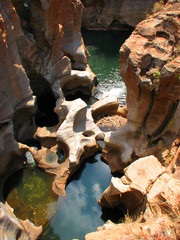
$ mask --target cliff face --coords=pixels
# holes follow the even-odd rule
[[[24,142],[25,139],[33,138],[33,134],[37,129],[37,121],[40,125],[42,119],[38,115],[34,122],[34,117],[37,113],[43,116],[49,121],[54,113],[56,119],[54,125],[60,121],[54,111],[55,103],[58,98],[63,99],[62,88],[65,95],[68,93],[74,94],[78,91],[91,95],[94,82],[94,75],[91,71],[87,63],[87,59],[85,47],[80,32],[83,7],[81,1],[55,1],[46,0],[38,1],[34,0],[30,1],[10,0],[0,0],[0,55],[1,59],[0,76],[0,160],[0,181],[1,185],[0,192],[0,198],[3,199],[3,186],[8,176],[18,169],[23,167],[24,155],[27,150],[27,145],[23,151],[23,146],[17,142]],[[18,222],[12,211],[6,209],[2,203],[1,208],[5,209],[5,213],[1,210],[1,218],[5,221],[2,225],[8,222],[11,226],[12,219],[16,222],[14,229],[14,237],[20,231],[26,235],[26,239],[35,239],[41,232],[41,228],[36,229],[29,223]],[[5,237],[8,231],[4,232],[3,227],[0,236]],[[30,237],[31,233],[37,231],[36,237]],[[13,217],[7,221],[8,216],[7,211]],[[32,97],[35,94],[36,99]],[[51,101],[50,106],[50,111],[48,108]],[[25,232],[28,228],[28,234]]]
[[[127,91],[128,123],[115,133],[111,133],[106,137],[107,144],[104,151],[104,156],[111,166],[113,171],[118,171],[138,156],[139,157],[148,155],[156,152],[158,148],[166,147],[179,135],[179,118],[180,74],[180,66],[179,62],[180,58],[179,45],[179,14],[180,2],[172,3],[166,3],[164,10],[160,11],[138,24],[135,30],[127,41],[123,45],[120,50],[120,73],[126,85]],[[117,146],[116,152],[111,150],[111,146]]]
[[[82,0],[82,4],[83,3],[85,8],[84,10],[82,22],[82,26],[85,28],[90,29],[95,29],[99,28],[106,29],[127,29],[130,27],[134,27],[138,23],[144,19],[145,19],[147,14],[152,10],[154,2],[155,3],[159,1],[155,0],[146,1],[138,0],[118,0],[120,1],[112,0],[108,1],[104,0],[97,0],[99,1],[91,0]]]
[[[21,57],[22,63],[31,82],[31,87],[36,94],[40,94],[38,92],[41,87],[36,86],[38,83],[37,79],[40,79],[45,89],[46,82],[52,84],[58,80],[65,93],[69,89],[73,90],[78,88],[82,90],[83,86],[87,94],[91,94],[94,77],[87,64],[87,59],[83,42],[81,35],[81,19],[83,8],[81,1],[38,1],[24,1],[14,0],[13,3],[19,16],[24,36],[18,40],[19,53]],[[85,77],[82,80],[82,71]]]
[[[8,137],[6,142],[5,134],[12,137],[13,142],[13,133],[11,121],[12,117],[15,123],[17,122],[18,114],[14,114],[18,109],[25,108],[31,108],[30,115],[34,114],[34,103],[32,98],[32,94],[40,99],[42,95],[48,93],[57,97],[63,97],[61,87],[65,93],[69,91],[73,93],[77,91],[83,91],[87,94],[91,94],[94,82],[94,75],[91,71],[87,63],[87,59],[83,42],[80,31],[81,25],[81,18],[83,7],[80,1],[73,2],[71,1],[23,1],[15,0],[13,1],[1,1],[0,36],[1,56],[2,62],[0,70],[1,79],[0,84],[1,88],[0,93],[0,108],[1,144],[2,152],[7,145]],[[19,121],[25,121],[20,118]]]

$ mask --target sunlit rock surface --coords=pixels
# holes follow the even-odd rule
[[[101,206],[112,208],[117,207],[124,210],[127,214],[125,220],[119,219],[120,224],[115,224],[108,222],[103,226],[97,229],[97,233],[90,233],[85,236],[85,240],[96,239],[151,239],[155,238],[170,239],[179,239],[180,232],[179,217],[179,199],[180,194],[179,173],[179,163],[180,159],[179,142],[180,110],[179,106],[180,86],[180,69],[179,34],[180,24],[179,19],[180,9],[180,5],[179,1],[169,1],[166,5],[164,9],[154,14],[138,24],[135,30],[130,37],[123,45],[120,50],[120,72],[127,88],[127,116],[128,122],[115,132],[112,131],[105,134],[105,147],[102,154],[103,158],[107,161],[112,171],[116,173],[123,171],[125,175],[121,178],[113,177],[110,185],[104,193],[99,201]]]
[[[122,206],[126,209],[128,209],[129,213],[136,210],[138,206],[142,205],[145,197],[150,187],[165,170],[161,165],[158,159],[153,156],[141,158],[137,160],[124,170],[125,174],[122,178],[112,178],[110,187],[105,191],[102,197],[99,202],[101,206],[111,207],[111,208],[115,207]]]
[[[120,220],[121,224],[115,224],[109,221],[103,226],[98,228],[98,232],[87,234],[85,237],[86,240],[97,239],[151,239],[159,237],[163,239],[179,239],[180,235],[179,214],[180,185],[178,172],[179,170],[180,152],[178,146],[174,146],[171,150],[174,154],[170,164],[167,168],[163,167],[157,158],[153,156],[148,156],[137,160],[124,170],[125,174],[122,178],[112,178],[110,186],[105,191],[99,201],[100,205],[105,207],[114,208],[114,207],[123,209],[127,214],[124,221]]]
[[[34,155],[39,167],[43,168],[47,171],[53,173],[57,175],[53,183],[52,189],[56,194],[61,195],[65,195],[65,187],[69,178],[80,166],[82,161],[87,158],[93,155],[98,149],[98,145],[96,141],[104,138],[104,133],[96,126],[92,117],[91,108],[87,108],[86,103],[80,99],[77,99],[73,101],[64,101],[58,105],[58,101],[55,110],[62,122],[60,126],[58,125],[53,128],[38,128],[34,136],[40,143],[42,148],[37,151],[42,157],[39,159],[35,152]]]
[[[30,151],[37,162],[42,157],[35,148],[40,146],[38,140],[34,141],[33,136],[37,130],[37,123],[42,126],[42,120],[46,120],[47,125],[52,121],[51,118],[54,113],[56,125],[60,119],[55,114],[54,109],[57,98],[64,99],[61,87],[61,77],[62,79],[62,87],[65,94],[69,94],[70,90],[73,94],[79,91],[83,91],[90,96],[94,85],[94,80],[95,76],[90,69],[87,63],[87,53],[81,35],[81,17],[83,9],[83,4],[79,1],[35,1],[30,1],[8,0],[6,1],[0,1],[0,52],[1,60],[0,75],[1,77],[0,86],[0,181],[1,185],[0,190],[0,195],[1,201],[4,201],[3,196],[3,187],[6,180],[12,173],[25,166],[26,158],[26,152]],[[47,155],[48,162],[52,160],[53,155],[50,150]],[[29,222],[24,232],[34,226]],[[20,234],[19,230],[12,232],[12,237],[16,238],[16,233]],[[4,239],[7,232],[11,230],[7,229],[3,234]],[[50,111],[48,105],[50,100]],[[6,227],[11,226],[9,223]],[[18,142],[25,143],[24,145]],[[6,215],[7,219],[10,216]],[[32,237],[29,239],[36,239]],[[26,143],[30,146],[25,145]]]
[[[150,240],[157,239],[166,239],[170,240],[179,239],[180,235],[180,231],[179,227],[176,223],[171,221],[167,216],[163,216],[159,218],[153,218],[151,219],[147,222],[143,223],[143,219],[133,223],[131,219],[127,219],[128,222],[117,225],[118,224],[113,224],[111,221],[106,224],[102,227],[97,229],[99,230],[98,231],[94,233],[90,233],[85,236],[85,240],[97,240],[95,239],[102,240],[106,239],[109,240],[133,240],[142,239],[142,240],[146,239]]]
[[[131,162],[139,157],[146,156],[153,153],[154,155],[161,147],[170,145],[179,134],[180,118],[180,108],[179,104],[180,88],[180,72],[179,31],[180,27],[179,16],[180,2],[168,3],[164,9],[154,14],[145,20],[138,24],[135,30],[122,46],[120,50],[120,73],[126,85],[127,91],[127,103],[128,113],[127,115],[128,123],[114,133],[109,133],[105,138],[106,145],[103,151],[103,156],[110,166],[113,172],[120,171]]]
[[[160,1],[154,0],[120,0],[122,1],[111,0],[107,1],[103,0],[95,0],[97,1],[91,0],[82,0],[83,5],[84,4],[85,8],[83,14],[82,22],[82,26],[87,29],[115,29],[126,30],[131,27],[133,27],[141,21],[146,18],[149,12],[150,13],[153,8],[153,4]]]
[[[83,8],[81,1],[48,1],[50,0],[35,1],[35,0],[24,2],[17,0],[12,0],[13,4],[19,17],[23,33],[17,40],[18,48],[22,63],[31,82],[31,88],[36,96],[48,90],[46,82],[51,84],[57,80],[62,78],[64,92],[74,89],[80,89],[82,84],[90,96],[93,85],[95,75],[91,71],[87,63],[87,59],[85,47],[81,35],[81,19]],[[76,71],[76,79],[73,83],[72,78],[73,78],[75,69]],[[69,86],[69,81],[71,82],[72,86]],[[66,78],[66,85],[64,82]]]
[[[168,4],[166,11],[161,11],[138,25],[136,29],[120,50],[121,54],[120,63],[122,76],[127,88],[127,109],[119,109],[118,105],[116,100],[109,100],[102,105],[89,108],[82,100],[66,101],[63,94],[75,93],[80,90],[87,94],[91,94],[94,85],[95,77],[89,68],[87,61],[88,54],[85,49],[80,32],[82,11],[83,7],[81,1],[63,1],[35,0],[24,2],[18,0],[8,1],[1,1],[0,36],[1,56],[2,62],[0,70],[1,77],[0,104],[1,112],[0,117],[0,167],[1,198],[3,202],[3,186],[6,179],[15,171],[25,166],[30,159],[25,158],[27,151],[31,153],[38,166],[55,175],[55,179],[52,188],[57,195],[65,195],[65,187],[72,174],[77,170],[84,159],[94,154],[98,149],[97,140],[105,140],[106,144],[102,155],[109,165],[113,172],[120,171],[133,161],[150,153],[159,153],[159,149],[172,143],[179,130],[179,44],[179,3]],[[165,193],[161,191],[156,195],[156,189],[146,194],[152,176],[143,181],[143,194],[138,187],[139,183],[137,179],[132,178],[132,183],[126,182],[128,190],[138,202],[138,207],[141,207],[145,194],[149,203],[156,206],[159,200],[165,199],[171,209],[175,209],[178,196],[179,183],[177,179],[179,171],[178,164],[171,166],[169,171],[174,174],[172,179],[170,173],[162,175],[162,182],[154,180],[163,171],[154,158],[158,173],[153,179],[154,183],[151,189],[155,188],[155,182],[159,190],[162,183],[167,183]],[[117,131],[104,133],[94,124],[93,114],[97,115],[102,111],[106,111],[111,101],[109,111],[127,116],[128,122]],[[10,226],[2,234],[7,235],[9,231],[16,239],[21,233],[35,240],[42,230],[40,227],[34,236],[28,232],[35,227],[28,221],[22,222],[23,227],[14,225],[14,222],[18,221],[15,215],[13,225],[11,216],[7,214],[8,210],[2,207],[5,218],[2,222],[2,227]],[[54,126],[45,126],[41,121],[46,119],[46,125],[50,123],[52,114],[56,114]],[[153,215],[151,209],[147,208],[145,213],[146,219]],[[130,202],[127,208],[133,209]],[[174,204],[172,204],[171,195],[173,195]],[[133,182],[138,183],[135,188]],[[131,191],[132,185],[135,192]],[[32,94],[36,96],[32,99]]]

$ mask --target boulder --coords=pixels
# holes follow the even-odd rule
[[[145,199],[145,197],[153,183],[157,180],[157,178],[161,176],[165,170],[160,163],[156,157],[152,156],[141,158],[137,160],[124,170],[125,174],[122,178],[113,177],[111,181],[110,187],[104,192],[99,202],[102,207],[108,207],[113,208],[117,207],[124,208],[124,211],[128,210],[130,214],[135,211],[138,207],[142,205]]]

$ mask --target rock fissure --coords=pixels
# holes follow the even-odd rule
[[[152,134],[151,138],[155,140],[161,135],[165,128],[166,128],[173,117],[176,110],[179,104],[179,100],[178,100],[174,103],[173,103],[169,111],[167,117],[166,115],[164,121],[163,121],[161,126],[159,126],[159,128]]]

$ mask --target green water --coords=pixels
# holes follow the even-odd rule
[[[111,174],[109,166],[100,160],[100,154],[98,154],[82,164],[80,168],[70,181],[66,188],[67,197],[57,197],[51,190],[51,186],[54,176],[46,173],[38,168],[27,168],[19,171],[12,175],[7,182],[4,188],[4,196],[11,207],[13,207],[15,215],[23,220],[28,219],[37,226],[43,225],[43,233],[40,239],[43,240],[69,240],[76,238],[80,240],[84,239],[85,234],[96,230],[99,226],[103,225],[107,218],[103,214],[102,210],[98,203],[98,201],[106,188],[109,186],[111,178]]]
[[[118,32],[106,31],[97,31],[82,31],[82,33],[86,47],[90,54],[90,59],[89,57],[88,62],[92,70],[96,75],[98,79],[98,93],[94,96],[99,99],[99,98],[108,94],[109,93],[117,96],[119,100],[121,106],[124,106],[126,102],[126,89],[124,84],[120,76],[119,59],[119,50],[121,46],[129,36],[131,32],[122,32],[116,31]]]
[[[46,225],[49,221],[55,214],[55,204],[58,198],[51,190],[51,186],[54,176],[46,173],[38,168],[26,168],[15,173],[9,178],[4,187],[4,196],[9,205],[13,208],[16,216],[24,220],[28,219],[38,226],[42,225]]]

